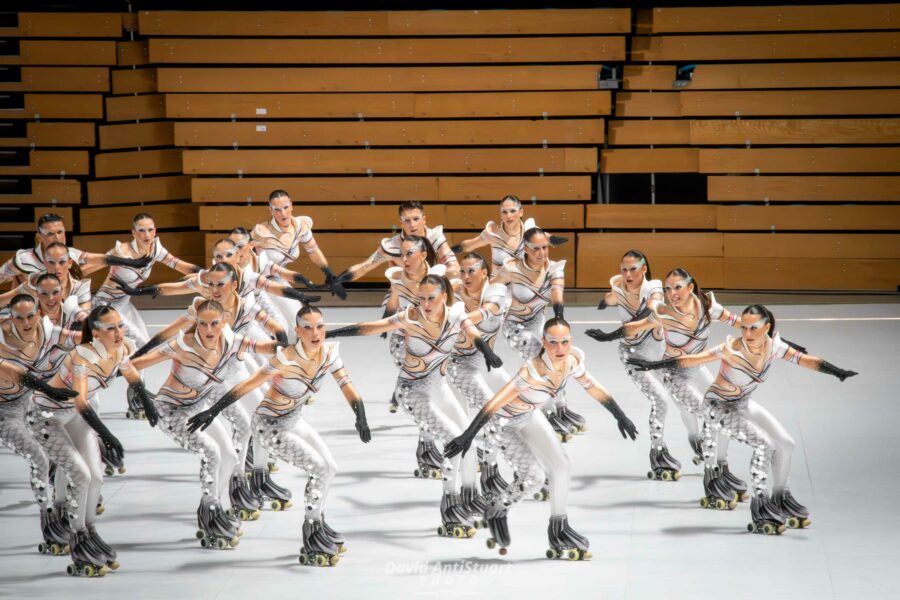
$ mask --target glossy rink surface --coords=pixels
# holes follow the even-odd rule
[[[570,306],[566,315],[574,324],[575,343],[587,352],[590,372],[610,390],[641,431],[637,442],[622,441],[608,412],[588,398],[578,385],[569,386],[569,407],[587,417],[589,430],[566,445],[573,471],[568,513],[571,526],[591,540],[592,561],[575,563],[546,560],[549,504],[528,500],[514,508],[509,519],[512,544],[505,558],[486,547],[487,532],[462,540],[438,537],[440,482],[412,478],[416,433],[408,416],[387,412],[395,371],[381,338],[341,338],[341,351],[352,378],[364,397],[374,440],[367,446],[358,441],[351,411],[331,379],[303,413],[329,444],[339,468],[326,509],[328,523],[345,534],[348,550],[336,567],[320,568],[299,565],[301,501],[306,474],[284,463],[273,478],[294,491],[296,506],[285,512],[265,511],[259,520],[246,523],[239,547],[225,551],[202,549],[195,537],[199,460],[144,422],[124,420],[124,385],[120,378],[102,397],[102,417],[126,447],[127,473],[106,479],[103,490],[106,512],[97,519],[98,531],[119,553],[120,569],[101,579],[76,579],[65,574],[69,559],[38,554],[39,528],[23,460],[0,448],[0,597],[38,599],[90,594],[94,598],[168,598],[251,599],[365,593],[367,598],[499,597],[514,592],[520,597],[619,598],[900,598],[900,513],[895,509],[900,493],[900,304],[842,305],[772,305],[782,334],[841,367],[861,372],[847,383],[779,361],[754,397],[783,422],[796,440],[791,482],[795,497],[811,509],[813,524],[809,530],[789,530],[779,537],[748,534],[749,508],[745,503],[732,512],[700,509],[701,469],[692,465],[681,419],[671,409],[667,424],[670,451],[684,464],[680,482],[648,481],[647,404],[620,367],[615,344],[599,344],[583,335],[586,327],[615,328],[613,312]],[[329,325],[379,318],[380,307],[324,309]],[[732,442],[730,467],[739,476],[748,480],[749,449]],[[164,324],[179,311],[144,311],[148,324]],[[156,391],[167,371],[157,366],[145,373],[149,389]],[[503,339],[497,344],[510,372],[517,366]],[[717,344],[730,332],[724,325],[713,325],[710,341]]]

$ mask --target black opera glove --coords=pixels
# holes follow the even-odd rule
[[[553,309],[554,317],[558,319],[564,319],[564,310],[565,306],[561,303],[553,303],[552,307]]]
[[[330,267],[326,265],[320,269],[325,275],[325,283],[330,289],[332,294],[337,296],[344,301],[347,297],[347,293],[342,284],[343,282],[339,277],[334,274]]]
[[[568,242],[568,238],[554,235],[550,235],[548,240],[551,246],[556,247],[560,246]]]
[[[208,409],[200,412],[189,418],[187,422],[188,429],[194,434],[198,429],[202,431],[209,427],[218,415],[225,409],[240,398],[232,389],[224,395],[214,404]]]
[[[293,282],[303,286],[309,289],[315,287],[313,283],[306,277],[299,273],[294,273],[292,277]]]
[[[124,460],[124,450],[120,442],[108,429],[90,405],[83,409],[79,413],[85,421],[97,434],[100,441],[104,445],[107,455],[119,464]]]
[[[144,410],[145,415],[151,427],[155,427],[158,423],[159,417],[158,413],[152,400],[152,395],[146,388],[142,380],[135,383],[130,384],[129,387],[132,391],[135,398],[139,400]]]
[[[73,399],[78,396],[78,392],[67,388],[62,388],[50,386],[44,381],[27,372],[23,372],[19,377],[19,384],[23,387],[38,391],[42,393],[52,400],[61,402]]]
[[[639,371],[645,371],[662,369],[667,368],[679,368],[679,358],[670,358],[654,361],[638,358],[626,358],[626,363],[634,367]]]
[[[106,262],[107,266],[123,266],[138,269],[142,269],[151,264],[154,260],[154,256],[143,256],[137,259],[123,257],[106,254]]]
[[[806,348],[787,339],[782,336],[781,340],[789,346],[798,352],[806,354],[808,352]]]
[[[598,310],[603,310],[609,307],[605,299],[605,294],[603,297],[602,295],[597,307]]]
[[[842,382],[846,379],[857,375],[858,373],[854,371],[842,369],[822,359],[817,368],[820,372],[837,377]]]
[[[129,285],[120,279],[114,276],[110,278],[127,296],[133,296],[152,295],[155,299],[158,295],[160,290],[159,286],[154,285],[135,288]]]
[[[625,337],[624,331],[624,327],[620,327],[612,332],[605,332],[599,329],[589,329],[585,331],[586,335],[598,341],[603,342],[611,341]]]
[[[449,442],[445,445],[443,454],[445,459],[449,459],[461,453],[464,455],[468,452],[476,436],[480,430],[489,420],[490,416],[482,408],[475,416],[473,420],[463,433]]]
[[[162,333],[158,333],[151,338],[146,344],[135,350],[136,351],[129,356],[133,360],[146,354],[154,349],[159,345],[165,342],[167,338]]]
[[[361,335],[361,328],[357,325],[351,325],[328,331],[325,334],[325,339],[329,339],[339,337],[348,337]]]
[[[285,347],[289,345],[288,338],[286,332],[282,330],[279,330],[273,333],[275,338],[279,345]]]
[[[500,368],[503,363],[501,359],[481,337],[475,337],[474,344],[476,347],[484,356],[488,371],[492,368]]]
[[[461,253],[463,249],[461,244],[456,244],[450,247],[450,249],[452,253],[457,254]]]
[[[351,407],[356,416],[355,426],[360,438],[363,443],[368,443],[371,439],[371,432],[366,419],[365,409],[362,400],[355,400],[351,402]]]
[[[617,422],[619,430],[624,440],[629,437],[633,440],[635,440],[638,432],[634,424],[623,412],[614,399],[610,398],[601,404],[613,415]]]
[[[282,293],[285,298],[295,299],[303,304],[309,304],[317,302],[321,300],[321,296],[315,296],[307,295],[295,288],[289,287],[284,287]]]

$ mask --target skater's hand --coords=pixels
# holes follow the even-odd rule
[[[123,257],[112,255],[106,255],[106,261],[108,266],[123,266],[138,269],[142,269],[151,264],[154,260],[154,256],[152,255],[143,256],[137,259]]]
[[[488,371],[492,368],[500,368],[503,364],[502,360],[481,337],[475,337],[474,344],[484,356]]]
[[[464,455],[468,452],[473,441],[474,438],[464,433],[455,438],[445,445],[443,454],[445,459],[449,459],[461,453]]]
[[[143,382],[137,382],[129,385],[135,398],[139,400],[144,411],[146,417],[151,427],[155,427],[159,419],[158,413],[153,402],[153,398],[151,394],[145,387]]]
[[[854,371],[850,370],[841,370],[841,372],[836,375],[842,382],[848,378],[858,375],[858,373]]]
[[[360,438],[363,443],[368,443],[371,439],[371,432],[367,422],[363,401],[357,401],[353,403],[352,407],[356,415],[356,419],[355,426]]]
[[[121,444],[117,438],[111,434],[108,436],[101,436],[100,440],[104,445],[107,456],[116,464],[121,464],[124,460],[124,450]]]
[[[457,254],[461,253],[462,251],[462,244],[460,243],[461,244],[456,244],[450,247],[452,253]]]
[[[548,240],[550,244],[554,247],[560,246],[568,242],[568,238],[562,236],[550,235]]]
[[[346,300],[347,296],[347,293],[342,284],[349,279],[349,273],[345,272],[338,276],[335,275],[328,265],[321,269],[325,275],[325,285],[330,288],[332,296],[337,296],[342,300]]]
[[[41,392],[51,399],[58,401],[64,401],[73,399],[78,396],[78,392],[67,388],[50,387],[47,383],[28,372],[23,372],[19,379],[20,385],[27,388]]]
[[[279,345],[287,347],[289,344],[288,338],[286,332],[279,330],[274,333],[275,338]]]
[[[610,398],[601,404],[612,413],[617,422],[618,428],[623,438],[626,439],[629,437],[633,440],[635,440],[638,432],[634,424],[624,413],[613,398]]]
[[[612,341],[624,337],[624,332],[622,327],[612,332],[607,333],[599,329],[589,329],[584,333],[588,336],[598,341],[603,342]]]
[[[203,431],[210,426],[215,419],[218,413],[211,409],[207,409],[196,414],[188,419],[187,423],[187,427],[190,432],[194,433],[198,430]]]
[[[653,363],[656,361],[650,361],[645,359],[637,358],[632,358],[630,357],[626,359],[626,363],[634,367],[639,371],[648,371],[653,369]]]
[[[110,280],[120,288],[122,292],[129,296],[135,296],[150,295],[154,298],[158,297],[159,290],[158,286],[148,286],[137,288],[132,287],[117,277],[111,275]]]
[[[293,281],[298,284],[310,289],[314,287],[314,284],[308,279],[300,273],[295,273],[292,277]]]
[[[605,295],[603,296],[602,296],[597,306],[598,311],[599,310],[603,310],[609,307],[605,299]]]
[[[321,296],[307,295],[298,289],[290,287],[285,287],[281,292],[285,298],[295,299],[303,304],[309,304],[317,302],[321,300]]]

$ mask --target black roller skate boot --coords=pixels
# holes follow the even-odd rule
[[[91,543],[87,528],[70,533],[69,544],[71,551],[72,563],[67,566],[68,575],[84,577],[101,577],[106,575],[110,570],[106,563],[106,557]]]
[[[444,493],[442,497],[441,505],[440,509],[441,513],[442,525],[438,527],[437,532],[441,537],[451,537],[460,539],[473,537],[476,532],[471,514],[463,507],[459,494],[450,494]]]
[[[568,442],[573,437],[569,426],[561,421],[555,410],[549,409],[551,410],[545,410],[545,416],[557,435],[559,440],[564,443]]]
[[[503,478],[499,471],[498,463],[483,463],[480,475],[480,482],[481,488],[485,495],[498,498],[507,492],[509,485]]]
[[[338,547],[324,531],[320,519],[305,518],[302,527],[303,546],[300,551],[299,560],[300,564],[323,567],[336,565],[340,560]]]
[[[735,499],[739,502],[745,502],[750,499],[747,483],[736,476],[730,471],[727,461],[718,461],[718,467],[721,475],[724,481],[735,491],[736,497]]]
[[[562,423],[568,426],[572,434],[579,434],[585,432],[587,429],[586,422],[584,417],[567,408],[568,407],[560,404],[557,408],[557,416]]]
[[[204,496],[198,509],[197,514],[198,529],[196,536],[200,541],[201,546],[205,548],[227,549],[237,546],[239,542],[237,531],[225,515],[225,512],[216,500],[210,496]]]
[[[146,420],[144,408],[140,400],[136,398],[133,391],[129,385],[129,387],[126,392],[127,404],[127,408],[125,414],[126,419],[135,420]]]
[[[276,511],[286,510],[290,508],[293,504],[291,500],[292,496],[291,491],[276,484],[271,478],[267,468],[253,469],[250,481],[250,491],[259,499],[260,507],[264,507],[268,504],[269,508]]]
[[[592,556],[589,547],[589,541],[569,526],[566,515],[551,516],[548,528],[548,535],[550,546],[546,553],[547,558],[553,559],[576,560],[589,560]]]
[[[500,502],[494,502],[489,505],[485,515],[489,530],[491,535],[486,542],[487,547],[490,549],[498,548],[499,554],[505,556],[508,552],[508,548],[511,542],[511,539],[507,522],[508,506]]]
[[[692,462],[696,465],[700,465],[704,462],[703,453],[702,442],[702,438],[698,436],[689,436],[689,444],[695,454],[692,458]]]
[[[104,556],[106,565],[112,570],[117,570],[120,565],[117,560],[117,554],[115,550],[101,538],[97,532],[94,524],[87,524],[86,528],[88,533],[88,543],[93,546],[98,554]]]
[[[418,445],[416,453],[418,467],[414,471],[415,478],[436,479],[441,479],[442,475],[441,471],[442,467],[443,457],[442,453],[438,451],[433,441],[426,441],[420,439]]]
[[[325,520],[324,513],[322,513],[319,520],[324,534],[328,539],[336,545],[339,554],[346,552],[345,541],[343,534],[330,527]]]
[[[69,551],[69,540],[68,531],[63,527],[56,514],[51,508],[50,510],[42,508],[40,514],[40,522],[43,538],[43,542],[39,543],[38,548],[39,552],[43,554],[50,554],[56,556],[67,554]]]
[[[229,495],[232,507],[232,513],[242,521],[257,520],[260,515],[260,504],[258,499],[251,491],[246,478],[241,473],[232,475],[229,486]]]
[[[737,505],[733,488],[725,480],[717,467],[705,469],[703,483],[705,496],[700,499],[700,506],[704,508],[710,508],[720,510],[733,510]]]
[[[785,529],[785,521],[784,516],[780,509],[769,497],[767,493],[764,492],[753,496],[750,505],[751,513],[753,521],[747,526],[749,531],[753,533],[759,533],[769,535],[780,535]]]
[[[487,507],[484,497],[473,487],[467,487],[463,486],[461,489],[461,501],[464,508],[472,515],[474,525],[476,529],[486,527],[486,522],[483,518]]]
[[[651,446],[650,453],[650,460],[651,470],[647,472],[647,477],[651,479],[667,481],[675,481],[681,478],[680,469],[682,464],[670,454],[665,443],[658,446]]]
[[[772,499],[786,518],[786,522],[787,526],[793,529],[802,529],[810,526],[811,522],[809,510],[798,502],[792,495],[789,489],[785,489],[781,491],[774,491]]]

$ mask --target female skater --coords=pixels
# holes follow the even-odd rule
[[[23,282],[8,292],[0,295],[0,306],[6,305],[11,298],[20,294],[26,294],[38,299],[40,292],[37,287],[39,278],[44,274],[50,274],[55,276],[59,283],[59,296],[64,303],[69,297],[74,297],[79,310],[73,317],[73,320],[79,320],[84,317],[91,308],[90,279],[78,279],[73,276],[71,270],[74,264],[69,255],[69,250],[63,243],[53,242],[47,248],[42,256],[42,271],[31,273],[24,277]]]
[[[541,407],[559,393],[572,378],[579,382],[589,395],[602,404],[615,418],[623,438],[635,439],[638,431],[607,391],[586,371],[583,352],[572,345],[570,326],[562,318],[553,318],[544,325],[540,355],[527,360],[515,377],[484,405],[464,432],[445,446],[445,458],[467,452],[479,430],[486,425],[491,436],[518,473],[518,478],[507,495],[488,497],[487,519],[493,537],[488,540],[489,549],[499,544],[502,555],[510,543],[507,514],[511,506],[525,495],[539,489],[547,472],[550,480],[551,517],[548,529],[550,548],[547,552],[548,558],[563,558],[577,560],[590,558],[589,541],[569,527],[566,514],[570,475],[570,462],[565,450],[541,413]]]
[[[502,366],[502,361],[485,342],[467,316],[463,302],[454,302],[452,286],[445,276],[427,275],[419,284],[417,304],[388,318],[341,328],[326,333],[326,338],[342,336],[371,335],[401,329],[405,336],[405,354],[395,389],[400,404],[420,428],[432,434],[444,443],[461,434],[467,422],[465,413],[448,388],[443,377],[451,352],[455,346],[472,344],[483,354],[488,367],[493,368]],[[442,462],[443,494],[441,504],[442,525],[438,529],[439,535],[459,538],[474,535],[473,518],[460,501],[460,457]],[[462,476],[464,486],[474,487],[476,463],[474,454],[463,466]]]
[[[842,381],[858,373],[841,369],[822,359],[797,350],[782,339],[775,329],[775,316],[763,305],[750,305],[741,314],[741,337],[737,341],[728,335],[726,342],[704,352],[652,361],[633,357],[628,361],[638,369],[687,368],[721,360],[719,373],[703,398],[704,436],[704,457],[708,473],[721,476],[715,463],[715,438],[713,430],[752,446],[753,452],[750,468],[753,490],[750,508],[753,521],[747,528],[752,532],[779,534],[783,532],[785,519],[791,528],[803,528],[811,523],[808,509],[795,500],[788,487],[788,481],[794,440],[774,416],[751,398],[758,385],[766,380],[771,367],[777,358],[836,377]],[[708,505],[711,495],[716,503],[723,503],[729,499],[716,494],[716,486],[711,486],[704,480],[706,495],[701,502]],[[771,498],[766,480],[771,472],[774,479]]]
[[[324,506],[337,466],[328,448],[317,432],[302,418],[301,411],[307,397],[319,391],[326,373],[331,373],[356,417],[355,425],[361,440],[367,444],[371,438],[362,400],[352,383],[339,355],[337,342],[324,343],[325,325],[321,312],[316,307],[306,306],[297,313],[296,324],[298,342],[293,346],[279,350],[266,366],[258,370],[249,378],[225,394],[210,408],[191,417],[188,424],[191,431],[203,430],[215,424],[215,418],[224,409],[252,390],[267,382],[272,384],[263,400],[255,409],[252,428],[259,433],[264,445],[272,455],[307,471],[309,478],[304,492],[305,512],[302,530],[303,544],[300,554],[300,564],[336,565],[345,540],[342,535],[328,526],[324,519]]]
[[[550,236],[539,228],[533,227],[524,232],[525,255],[521,258],[507,260],[490,282],[508,285],[512,301],[502,329],[507,342],[525,361],[537,355],[541,348],[541,334],[544,323],[543,310],[551,303],[555,318],[563,318],[564,270],[566,261],[553,261],[549,260]],[[585,431],[585,422],[583,417],[567,408],[564,391],[544,408],[546,417],[562,441],[568,441],[574,432]]]
[[[171,372],[157,394],[157,404],[164,432],[183,448],[197,454],[201,461],[200,479],[202,496],[197,513],[198,535],[202,546],[222,549],[237,545],[240,520],[258,518],[259,514],[254,506],[235,506],[231,516],[225,512],[236,487],[248,487],[234,445],[223,425],[217,422],[205,432],[196,432],[188,428],[188,420],[227,391],[226,381],[233,381],[235,371],[246,353],[273,355],[278,347],[275,341],[258,341],[234,333],[228,325],[224,306],[215,300],[202,300],[197,304],[195,324],[186,331],[179,331],[176,338],[132,361],[135,368],[142,369],[167,360],[172,361]],[[238,515],[239,521],[231,520],[232,515]]]
[[[122,373],[141,402],[151,426],[156,426],[157,415],[147,391],[129,359],[129,351],[134,347],[125,337],[125,324],[116,310],[106,306],[98,306],[91,311],[83,326],[81,343],[64,358],[57,372],[48,383],[53,387],[65,387],[78,393],[74,399],[58,400],[38,390],[33,395],[35,418],[29,422],[31,430],[50,460],[63,470],[69,481],[66,503],[71,530],[69,543],[73,563],[68,568],[69,575],[88,576],[101,576],[118,567],[115,551],[99,537],[94,527],[95,513],[103,477],[98,440],[106,447],[107,453],[119,459],[125,454],[120,442],[105,426],[95,411],[98,390],[109,386],[117,375]]]
[[[0,442],[27,461],[30,471],[29,481],[40,512],[40,523],[44,541],[39,544],[39,552],[58,555],[67,551],[68,531],[60,517],[63,506],[51,507],[52,487],[49,481],[49,462],[46,455],[26,424],[26,413],[30,414],[30,399],[32,390],[36,389],[58,401],[72,400],[78,393],[68,388],[52,388],[45,383],[66,355],[66,348],[71,349],[80,341],[81,333],[64,330],[51,324],[48,319],[40,317],[34,298],[20,293],[10,303],[11,318],[0,325]]]
[[[685,269],[677,268],[667,274],[665,281],[665,305],[656,304],[647,318],[627,323],[610,334],[597,329],[588,329],[585,334],[599,341],[608,341],[625,337],[632,338],[661,327],[665,338],[664,358],[677,358],[702,352],[706,347],[711,321],[716,320],[740,328],[740,318],[720,305],[711,292],[703,292],[696,280]],[[682,416],[688,431],[689,442],[695,454],[694,463],[701,464],[704,454],[698,422],[704,391],[712,380],[711,374],[703,367],[690,368],[669,364],[662,372],[661,380],[671,396],[682,409]],[[748,498],[746,483],[731,473],[727,463],[728,437],[719,436],[719,468],[721,476],[715,477],[713,473],[704,472],[704,481],[717,487],[716,495],[744,501]],[[673,468],[679,463],[669,456],[663,456],[661,465]],[[708,506],[734,509],[737,503],[731,500],[722,505],[712,502]]]
[[[649,427],[650,433],[650,470],[647,478],[669,481],[680,479],[680,462],[670,455],[664,439],[668,392],[656,374],[639,371],[625,361],[629,358],[639,358],[649,360],[657,360],[662,357],[665,347],[659,328],[650,328],[630,337],[623,337],[619,344],[619,356],[628,375],[650,403]],[[623,325],[646,318],[654,307],[664,302],[662,282],[652,279],[649,263],[645,255],[638,250],[628,250],[621,259],[620,274],[610,278],[611,291],[605,294],[598,305],[598,309],[616,306]],[[696,417],[686,409],[682,409],[681,414],[688,429],[696,421]]]

